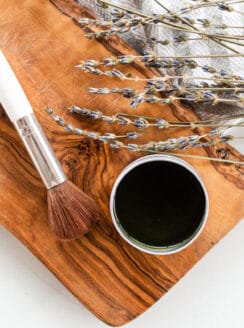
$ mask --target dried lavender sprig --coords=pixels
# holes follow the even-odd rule
[[[70,133],[82,136],[89,137],[89,138],[105,142],[106,143],[110,142],[110,141],[123,138],[134,139],[138,138],[141,135],[136,132],[132,131],[126,133],[122,135],[117,135],[113,133],[108,133],[100,134],[99,132],[95,131],[88,131],[83,129],[77,128],[65,121],[64,118],[56,114],[51,108],[47,108],[46,111],[51,117],[54,121],[56,121],[58,125],[62,126],[65,130],[70,132]]]
[[[180,60],[168,60],[164,59],[157,62],[148,60],[148,64],[145,65],[156,67],[165,68],[181,68],[185,66],[191,69],[200,68],[205,72],[212,74],[217,73],[211,77],[195,77],[184,75],[186,76],[172,76],[166,75],[162,77],[156,77],[152,79],[146,79],[136,77],[134,78],[130,76],[130,73],[126,74],[117,69],[103,71],[97,67],[102,66],[115,66],[119,64],[124,65],[133,63],[136,60],[133,55],[125,55],[116,57],[114,56],[110,57],[106,57],[101,61],[95,60],[91,60],[82,61],[74,67],[81,69],[85,72],[92,74],[99,75],[103,75],[111,77],[118,77],[122,79],[137,81],[149,81],[153,80],[162,81],[166,81],[172,79],[189,79],[212,80],[222,82],[235,82],[239,81],[244,83],[243,77],[237,75],[233,75],[227,74],[225,70],[217,71],[213,66],[207,65],[202,65],[198,64],[195,60],[190,59]],[[144,62],[147,60],[147,56],[145,56]]]
[[[63,118],[55,114],[51,108],[47,108],[47,112],[56,123],[63,127],[67,131],[76,134],[88,137],[89,138],[98,140],[104,143],[108,143],[112,149],[117,149],[124,148],[131,151],[142,151],[158,153],[170,153],[169,150],[173,150],[177,147],[182,149],[186,149],[190,143],[193,148],[213,146],[212,140],[208,141],[200,142],[201,146],[196,144],[198,139],[204,137],[197,135],[187,137],[177,138],[177,141],[171,139],[164,141],[167,144],[159,144],[160,149],[156,150],[155,147],[155,143],[149,143],[144,145],[130,144],[124,144],[123,142],[110,137],[102,138],[98,138],[99,133],[95,132],[90,132],[86,131],[85,135],[79,132],[80,129],[75,128],[71,125],[65,122]],[[223,162],[236,164],[243,165],[244,162],[227,160],[227,159],[212,158],[203,156],[191,155],[187,155],[176,153],[171,153],[177,156],[188,157],[192,157],[202,159],[214,160]],[[226,136],[222,134],[216,130],[214,134],[212,130],[213,135],[218,135],[219,141],[224,143],[234,138],[235,137],[230,136]],[[168,147],[168,150],[160,150]],[[109,137],[112,134],[108,133]]]
[[[227,88],[232,89],[233,87],[232,91],[239,90],[240,93],[243,85],[244,87],[244,81],[241,77],[237,76],[225,75],[226,74],[223,70],[223,74],[221,75],[216,74],[211,77],[201,77],[184,75],[182,76],[171,76],[167,75],[160,77],[155,77],[150,79],[146,78],[132,77],[130,73],[124,73],[117,69],[103,71],[97,68],[90,66],[84,66],[82,65],[77,68],[81,69],[87,73],[93,74],[101,76],[103,75],[109,77],[116,77],[122,80],[125,80],[137,82],[146,82],[152,86],[157,87],[159,84],[161,89],[165,84],[165,89],[173,89],[171,81],[177,80],[178,82],[177,89],[179,90],[185,87],[198,88],[206,89],[216,88],[220,87],[226,89],[222,91],[228,91]],[[201,80],[200,84],[192,83],[192,82],[187,85],[182,84],[188,81],[190,81]],[[211,71],[211,66],[204,65],[208,67],[206,67],[206,71]],[[215,85],[210,85],[205,81],[211,81]],[[205,70],[204,66],[202,69]]]
[[[227,53],[221,54],[215,54],[197,55],[199,54],[193,55],[171,55],[167,56],[167,55],[160,56],[155,53],[156,52],[150,51],[145,51],[145,55],[128,55],[130,54],[120,56],[118,57],[120,60],[129,58],[132,60],[140,59],[142,61],[146,63],[163,59],[189,59],[198,58],[196,59],[203,58],[220,58],[239,57],[243,57],[244,53],[232,54],[225,54]],[[124,62],[125,65],[128,62]],[[244,35],[243,38],[244,40]]]
[[[138,129],[145,129],[149,127],[155,127],[159,129],[179,128],[187,128],[194,129],[198,127],[227,127],[229,128],[235,126],[244,126],[244,123],[234,123],[236,124],[226,123],[230,120],[240,118],[244,118],[244,114],[242,115],[227,116],[210,120],[201,121],[185,122],[178,122],[168,121],[161,117],[144,116],[140,115],[135,115],[124,113],[119,112],[112,116],[106,115],[102,112],[98,110],[92,110],[84,107],[80,107],[76,105],[72,105],[69,109],[71,113],[81,115],[81,116],[95,120],[101,120],[111,124],[116,123],[120,125],[128,126],[132,125]]]
[[[244,114],[235,115],[231,115],[219,117],[217,117],[213,119],[197,121],[182,121],[178,122],[172,121],[166,121],[163,117],[145,116],[118,112],[114,115],[121,118],[127,118],[125,119],[133,118],[134,120],[139,119],[141,119],[149,122],[153,121],[155,125],[156,126],[161,129],[163,128],[180,127],[189,128],[194,129],[200,127],[228,127],[226,128],[244,126],[244,120],[243,123],[225,123],[227,122],[234,119],[244,119]]]
[[[174,125],[161,118],[156,119],[153,123],[145,119],[147,118],[139,117],[139,116],[135,119],[131,120],[128,116],[130,115],[123,114],[121,113],[110,116],[104,114],[100,111],[91,110],[83,107],[81,108],[77,106],[73,105],[69,109],[71,113],[79,114],[80,115],[89,118],[98,120],[99,119],[111,124],[116,122],[117,124],[122,125],[128,126],[131,125],[139,129],[144,129],[151,126],[154,126],[160,129],[167,129],[171,127],[176,126],[176,124]]]
[[[121,65],[126,65],[134,63],[137,59],[132,55],[123,55],[125,56],[113,57],[115,56],[103,58],[103,61],[90,60],[82,61],[75,67],[79,68],[89,72],[89,71],[99,67],[100,66],[108,67],[112,66]],[[142,59],[141,61],[147,66],[161,68],[173,68],[171,67],[178,68],[187,67],[191,69],[192,69],[196,68],[201,66],[196,62],[197,61],[186,59],[176,59],[178,60],[164,59],[150,60],[150,58],[149,57],[145,55]],[[216,72],[217,71],[212,68],[212,71]],[[113,72],[111,72],[112,74],[113,76]]]
[[[200,95],[202,91],[204,93],[208,91],[213,93],[218,92],[218,95],[222,93],[226,94],[228,91],[228,96],[230,91],[234,91],[232,95],[238,95],[244,92],[244,88],[238,87],[237,86],[233,87],[225,87],[217,85],[212,86],[212,85],[205,87],[197,84],[193,85],[178,85],[174,87],[166,84],[161,84],[159,85],[151,83],[145,86],[145,90],[140,90],[128,87],[120,88],[101,88],[89,87],[88,89],[90,93],[97,94],[122,94],[126,98],[131,98],[137,94],[142,94],[143,92],[148,95],[153,94],[164,92],[167,94],[183,95],[187,94],[192,93]]]
[[[168,56],[162,55],[164,56],[159,56],[155,53],[151,52],[150,54],[148,51],[148,54],[142,55],[134,55],[134,59],[140,59],[148,61],[162,59],[183,59],[202,58],[217,58],[236,57],[243,57],[244,55],[244,53],[232,54],[216,54],[198,55],[199,54],[193,55],[177,55],[171,56],[173,55]],[[244,35],[243,38],[244,40]]]
[[[215,129],[203,135],[193,135],[176,138],[172,138],[162,141],[150,142],[142,145],[137,145],[138,147],[149,148],[147,149],[154,148],[157,146],[161,148],[161,149],[165,148],[165,150],[170,149],[185,149],[191,147],[201,147],[203,143],[205,147],[207,142],[200,140],[207,137],[218,137],[220,140],[209,140],[208,142],[214,141],[214,144],[218,142],[227,142],[234,139],[239,139],[244,137],[236,137],[229,135],[224,135],[224,130],[220,129]],[[51,108],[47,108],[46,112],[61,126],[66,130],[76,134],[88,137],[93,139],[97,139],[104,142],[107,142],[115,140],[118,138],[125,137],[133,139],[137,138],[133,135],[139,136],[134,132],[129,132],[126,134],[121,136],[117,136],[112,133],[106,133],[102,135],[98,132],[88,131],[75,128],[64,120],[61,116],[57,115]]]
[[[176,138],[171,138],[163,141],[151,142],[142,145],[130,144],[126,145],[132,149],[133,151],[133,147],[141,147],[144,149],[161,150],[159,151],[168,150],[174,150],[183,149],[204,147],[208,146],[213,145],[219,142],[227,142],[235,137],[224,135],[222,130],[218,129],[215,129],[203,135],[193,135]],[[128,132],[124,135],[118,136],[113,133],[106,133],[102,136],[99,132],[93,131],[89,131],[73,127],[72,125],[68,123],[60,116],[56,114],[52,109],[48,108],[47,113],[61,126],[66,130],[74,134],[82,135],[83,136],[102,141],[107,143],[120,138],[125,137],[131,139],[135,139],[139,136],[135,131]],[[216,140],[202,141],[202,139],[208,137],[219,137]]]
[[[188,93],[180,95],[176,93],[176,94],[173,93],[167,96],[163,97],[159,97],[152,93],[148,95],[147,91],[142,90],[136,92],[131,88],[123,88],[125,89],[114,88],[110,89],[106,88],[96,88],[90,87],[89,90],[90,93],[95,94],[106,95],[112,93],[117,93],[122,94],[124,97],[132,99],[131,100],[130,104],[132,108],[136,108],[140,104],[144,103],[153,104],[157,103],[166,104],[171,104],[177,100],[182,100],[191,101],[196,103],[201,102],[205,102],[209,103],[210,102],[214,105],[221,103],[227,103],[244,102],[244,97],[236,95],[230,95],[235,98],[220,98],[217,93],[212,92],[207,90],[208,91],[199,91],[195,93],[193,92]]]
[[[145,102],[150,103],[154,103],[158,102],[163,103],[171,103],[175,99],[179,97],[183,97],[189,101],[201,102],[205,100],[206,102],[213,101],[213,104],[216,104],[225,100],[229,100],[243,102],[244,98],[239,95],[244,92],[244,88],[228,88],[206,87],[208,88],[200,87],[197,88],[193,87],[186,87],[178,86],[174,88],[163,85],[157,86],[150,84],[146,85],[144,90],[136,90],[132,88],[127,87],[123,88],[96,88],[92,87],[88,88],[89,92],[95,94],[105,95],[112,94],[120,94],[127,98],[131,98],[131,105],[134,109],[139,104]],[[164,92],[164,97],[158,97],[157,94],[162,92]],[[228,98],[220,98],[221,93],[223,96],[228,95]],[[173,100],[169,100],[172,98]]]
[[[232,140],[231,136],[219,136],[219,138],[213,139],[206,141],[201,141],[201,139],[209,135],[207,134],[203,136],[194,135],[183,137],[175,138],[171,138],[164,141],[155,142],[151,142],[144,144],[140,145],[132,144],[128,144],[132,149],[137,147],[149,150],[157,151],[180,150],[185,150],[191,148],[199,148],[212,146],[217,144],[221,142],[222,143],[228,142],[228,141]],[[214,136],[218,135],[219,131],[215,130],[214,130],[210,136]]]
[[[130,151],[137,152],[141,152],[161,154],[168,154],[179,157],[188,158],[193,158],[203,160],[208,160],[217,162],[233,164],[238,165],[244,165],[244,161],[238,161],[226,159],[218,158],[211,157],[198,155],[194,155],[182,153],[167,151],[153,150],[149,149],[145,149],[141,147],[139,148],[135,146],[131,146],[126,145],[121,142],[117,141],[115,141],[109,145],[113,149],[126,149]]]

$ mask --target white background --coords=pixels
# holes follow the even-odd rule
[[[137,319],[123,328],[156,328],[160,327],[173,328],[244,328],[244,219],[240,224],[233,230],[218,244],[177,284],[163,298]],[[44,266],[18,241],[0,226],[0,328],[63,328],[67,327],[72,328],[84,327],[89,328],[101,328],[106,326],[86,310]]]

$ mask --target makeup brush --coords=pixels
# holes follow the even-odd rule
[[[0,49],[0,101],[19,134],[29,154],[47,189],[48,215],[48,221],[52,232],[58,239],[67,240],[75,239],[87,233],[94,225],[98,219],[98,208],[96,202],[67,179],[46,138],[34,114],[31,106],[26,96],[15,75]]]

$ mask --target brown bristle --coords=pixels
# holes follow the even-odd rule
[[[94,200],[92,199],[70,181],[66,180],[65,182],[49,190],[48,191],[48,219],[51,231],[58,239],[67,240],[75,239],[89,232],[99,218],[98,213],[99,215],[98,207]]]

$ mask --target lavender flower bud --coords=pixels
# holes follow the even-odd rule
[[[94,139],[98,139],[99,136],[97,132],[91,132],[93,131],[87,133],[87,135],[88,137]]]
[[[159,100],[158,99],[156,96],[152,95],[146,98],[145,99],[146,102],[149,103],[155,103]]]
[[[167,45],[171,42],[167,39],[163,39],[165,40],[157,40],[157,43],[163,45]]]
[[[144,96],[140,94],[136,95],[133,97],[133,99],[130,104],[132,108],[136,108],[138,105],[144,101]]]
[[[87,60],[84,62],[85,66],[98,67],[100,64],[100,62],[95,60]]]
[[[134,96],[135,94],[135,90],[131,88],[124,88],[123,91],[123,96],[126,98],[130,98]]]
[[[117,18],[121,18],[124,17],[125,13],[124,11],[120,10],[119,10],[116,8],[115,8],[111,11],[111,15]]]
[[[71,124],[67,124],[64,128],[64,130],[69,131],[70,131],[74,130],[73,126]]]
[[[47,107],[46,110],[46,112],[50,115],[54,113],[54,111],[49,107]]]
[[[211,140],[212,141],[208,141],[203,143],[198,144],[200,145],[201,148],[201,146],[206,147],[212,146],[215,142]]]
[[[131,132],[127,132],[126,134],[127,138],[131,139],[135,139],[138,138],[139,135],[137,135],[139,134],[133,131]]]
[[[191,141],[197,141],[199,138],[199,136],[197,135],[191,135],[187,138]]]
[[[74,112],[76,112],[82,115],[82,116],[89,117],[91,112],[92,111],[86,108],[80,108],[78,112],[77,108],[76,111]]]
[[[119,122],[118,120],[118,124],[123,125],[127,125],[131,124],[131,120],[128,118],[122,116],[118,116]]]
[[[104,136],[100,136],[99,135],[98,140],[103,142],[104,143],[108,143],[109,142],[109,138],[108,138]]]
[[[63,127],[66,125],[65,121],[61,118],[59,118],[58,124]]]
[[[119,94],[123,92],[123,89],[117,88],[111,88],[110,92],[111,91],[113,93],[119,93]]]
[[[128,144],[127,147],[128,150],[132,151],[136,151],[140,150],[139,145],[135,144]]]
[[[233,11],[233,7],[229,5],[224,3],[220,3],[219,5],[218,3],[218,7],[220,10],[227,11]]]
[[[104,137],[106,137],[106,138],[111,140],[112,138],[112,140],[116,138],[116,135],[112,133],[104,133]]]
[[[91,74],[97,75],[101,75],[101,70],[95,68],[90,66],[86,67],[85,66],[86,71],[90,73]]]
[[[184,20],[188,21],[188,23],[191,23],[189,24],[194,25],[196,23],[195,20],[185,16],[181,18],[185,19]]]
[[[109,144],[111,149],[116,149],[123,148],[124,144],[122,142],[115,140]]]
[[[74,105],[70,108],[70,112],[73,113],[80,113],[80,108],[77,106]]]
[[[177,42],[182,42],[187,41],[188,38],[186,34],[179,34],[178,36],[174,37],[174,41]]]
[[[58,115],[53,113],[52,116],[53,119],[57,122],[59,122],[60,118]]]
[[[77,128],[76,127],[73,131],[74,134],[80,135],[84,135],[84,130]]]
[[[103,64],[106,66],[113,66],[118,64],[118,59],[115,57],[107,57],[103,59]]]
[[[113,123],[115,121],[115,117],[105,116],[102,117],[103,121],[104,121],[108,123]]]
[[[91,22],[92,21],[88,18],[82,18],[78,20],[78,23],[82,25],[89,25]]]
[[[114,74],[110,71],[105,71],[104,74],[105,75],[109,77],[112,77],[113,75]]]
[[[203,71],[211,73],[215,73],[216,71],[217,70],[213,67],[208,65],[203,65],[202,68]]]
[[[122,72],[117,69],[113,69],[112,72],[113,76],[117,77],[122,79],[126,77],[125,76]]]
[[[97,91],[98,94],[109,94],[110,93],[110,89],[106,88],[98,88]]]
[[[171,144],[177,144],[178,143],[178,139],[174,138],[170,138],[170,140],[169,138],[167,142],[169,142]]]
[[[198,67],[199,66],[197,62],[195,60],[189,59],[185,59],[184,62],[189,68],[193,69]]]
[[[201,24],[202,22],[203,27],[207,27],[211,26],[211,22],[207,19],[203,18],[204,19],[197,19],[197,22],[198,20]]]
[[[207,92],[203,92],[203,97],[205,98],[214,99],[214,95],[213,92],[209,91],[205,91]]]
[[[88,89],[90,93],[94,93],[94,94],[98,93],[99,88],[98,90],[98,88],[90,87]]]
[[[150,141],[152,142],[148,142],[148,143],[143,145],[142,148],[148,150],[152,150],[156,151],[160,150],[159,145],[159,143],[157,142]]]
[[[219,135],[220,131],[216,129],[215,129],[211,131],[210,131],[208,135],[212,137]]]
[[[158,150],[163,151],[167,150],[167,147],[168,143],[164,142],[160,141],[162,142],[158,142],[156,146],[155,145],[155,150]]]
[[[224,142],[222,143],[227,142],[231,140],[232,140],[232,136],[228,135],[224,135],[226,136],[221,136],[220,138],[220,142]]]
[[[121,29],[115,26],[113,26],[113,28],[112,26],[110,30],[111,34],[115,34],[121,32]]]
[[[128,55],[123,55],[125,56],[120,56],[118,60],[120,64],[130,64],[134,62],[135,60],[134,56]]]
[[[222,76],[226,76],[227,74],[227,72],[223,69],[220,70],[220,75]]]
[[[169,127],[170,125],[168,122],[161,118],[157,118],[156,121],[157,122],[156,125],[159,129],[164,129]]]
[[[97,111],[91,111],[90,113],[90,117],[93,119],[97,119],[101,118],[103,114],[101,113],[103,112]]]
[[[139,129],[143,129],[147,127],[148,125],[148,123],[144,118],[140,117],[138,118],[136,118],[134,122],[135,127],[137,127]]]

